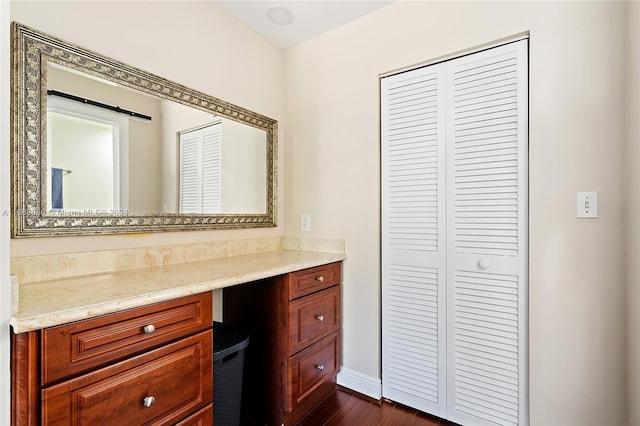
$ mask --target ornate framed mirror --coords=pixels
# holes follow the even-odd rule
[[[277,124],[275,120],[16,23],[12,24],[12,237],[23,237],[129,233],[189,230],[276,227],[276,166]]]

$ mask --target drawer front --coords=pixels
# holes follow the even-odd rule
[[[332,379],[339,372],[339,356],[340,344],[339,339],[340,337],[339,330],[330,335],[294,356],[288,359],[288,369],[287,410],[289,413],[310,394],[324,383]]]
[[[340,286],[335,286],[314,294],[301,298],[289,303],[289,355],[292,355],[325,336],[336,330],[340,327]]]
[[[341,262],[337,262],[328,265],[324,265],[295,272],[288,274],[288,295],[290,300],[333,286],[341,282]]]
[[[213,402],[212,375],[212,331],[207,331],[114,365],[51,387],[42,391],[42,424],[53,425],[96,425],[149,424],[173,424]]]
[[[212,294],[208,292],[103,316],[75,323],[45,329],[42,333],[42,383],[47,384],[122,359],[131,355],[169,342],[211,327],[212,321]]]
[[[176,424],[175,426],[209,426],[213,425],[213,404],[210,405]]]

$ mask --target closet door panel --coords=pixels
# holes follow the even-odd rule
[[[447,124],[446,136],[447,196],[447,335],[448,401],[447,418],[461,424],[527,424],[527,304],[527,96],[527,41],[521,41],[450,61],[446,65],[446,84]]]
[[[444,122],[443,67],[431,67],[382,79],[382,221],[383,343],[383,395],[387,398],[441,416],[446,415],[445,318],[445,287],[444,145]]]
[[[209,126],[202,130],[202,185],[201,193],[202,203],[202,213],[221,213],[222,209],[221,204],[221,185],[222,163],[221,159],[222,155],[222,123]]]
[[[455,270],[454,281],[453,308],[455,319],[452,325],[454,335],[452,343],[453,350],[449,357],[454,361],[449,367],[454,371],[450,377],[453,394],[450,405],[449,419],[466,424],[484,424],[477,420],[482,419],[488,424],[518,424],[520,364],[518,347],[520,343],[518,334],[519,312],[518,293],[519,281],[517,276],[473,271]]]

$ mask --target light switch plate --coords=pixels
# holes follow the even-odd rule
[[[598,218],[598,192],[577,192],[576,217],[579,218]]]

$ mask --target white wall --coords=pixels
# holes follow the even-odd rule
[[[380,377],[379,175],[379,74],[467,49],[530,30],[530,423],[541,425],[621,425],[626,423],[626,319],[624,253],[624,101],[626,4],[602,2],[426,2],[400,1],[287,51],[286,73],[285,226],[287,235],[299,236],[299,218],[302,211],[311,213],[312,231],[304,236],[345,237],[348,257],[344,265],[343,334],[343,365],[350,370],[374,378]],[[575,219],[576,191],[599,191],[599,218],[592,221]]]
[[[11,295],[9,277],[9,215],[0,214],[0,425],[10,425],[10,363],[9,323]],[[9,27],[10,19],[8,2],[0,1],[0,89],[0,141],[0,212],[10,211],[10,184],[9,161],[10,131],[9,127],[10,109],[9,93],[10,69],[9,63],[10,53],[10,42]]]
[[[284,128],[284,55],[282,50],[261,38],[212,2],[164,1],[159,2],[135,1],[120,2],[102,1],[78,2],[13,0],[11,4],[11,19],[134,66],[278,120],[280,129]],[[252,230],[204,231],[134,235],[20,239],[11,241],[11,256],[22,256],[55,253],[193,243],[220,240],[282,236],[284,227]],[[279,173],[277,198],[278,224],[283,222],[282,173]],[[278,139],[281,153],[285,142],[282,129]]]
[[[627,245],[628,299],[628,361],[629,365],[628,380],[628,393],[627,397],[629,413],[628,424],[633,425],[640,425],[640,357],[640,261],[640,214],[640,149],[640,79],[640,2],[632,2],[629,7],[627,26],[628,30],[627,48],[628,54],[627,95],[627,162],[626,166],[627,174]]]

